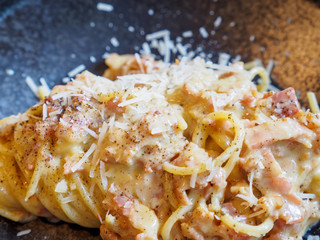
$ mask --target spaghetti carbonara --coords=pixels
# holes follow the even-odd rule
[[[197,239],[301,239],[307,229],[319,220],[320,174],[320,124],[319,115],[300,109],[294,90],[289,88],[279,92],[266,92],[269,82],[265,69],[257,67],[246,71],[241,63],[223,66],[197,58],[191,61],[182,60],[170,65],[144,57],[112,54],[107,60],[109,67],[102,78],[85,71],[65,86],[56,86],[49,96],[23,114],[0,120],[0,214],[9,219],[22,222],[31,220],[38,216],[61,220],[91,228],[100,228],[102,239]],[[257,74],[261,76],[263,82],[257,86],[251,82]]]

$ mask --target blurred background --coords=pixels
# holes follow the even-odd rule
[[[156,0],[44,0],[0,0],[0,118],[24,111],[37,102],[36,98],[28,87],[25,80],[30,77],[38,84],[43,77],[50,87],[67,81],[74,68],[87,69],[97,74],[101,74],[105,68],[104,57],[109,53],[116,52],[121,54],[138,52],[143,53],[151,52],[160,58],[164,55],[161,46],[161,37],[152,42],[150,34],[163,30],[169,38],[171,46],[171,60],[180,55],[192,56],[199,55],[217,62],[221,53],[227,53],[228,60],[241,60],[246,62],[260,59],[264,66],[269,66],[274,84],[281,88],[292,86],[297,90],[302,104],[306,106],[306,91],[314,91],[320,97],[320,1],[302,0],[206,0],[199,1],[175,0],[160,1]],[[97,230],[90,231],[71,225],[60,223],[58,228],[42,219],[23,225],[0,219],[0,239],[99,239]],[[16,236],[17,232],[31,228],[31,233],[21,238]],[[315,233],[320,232],[315,227]]]

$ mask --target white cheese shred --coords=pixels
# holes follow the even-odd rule
[[[143,51],[145,55],[150,55],[151,54],[151,50],[149,44],[146,42],[145,41],[142,45]]]
[[[38,97],[39,96],[38,92],[38,88],[33,79],[29,76],[27,76],[25,80],[27,84],[31,90],[34,94],[34,95]]]
[[[96,149],[96,145],[94,142],[89,149],[79,161],[79,162],[76,163],[71,169],[72,172],[74,172],[78,170],[81,166],[88,158],[94,151]]]
[[[218,62],[219,65],[227,66],[231,56],[229,55],[231,54],[223,53],[219,53],[219,57]]]
[[[193,36],[193,32],[190,30],[188,31],[186,31],[182,33],[182,36],[185,38],[191,38]]]
[[[15,71],[11,69],[6,69],[6,74],[9,76],[11,76],[15,74]]]
[[[113,46],[114,47],[119,47],[120,44],[117,38],[116,37],[112,37],[110,40],[110,42]]]
[[[144,73],[145,73],[145,71],[142,64],[140,56],[138,53],[135,53],[134,55],[139,66],[141,72]]]
[[[107,190],[108,185],[108,181],[105,173],[105,163],[102,161],[100,161],[100,175],[102,184],[104,189]]]
[[[90,60],[91,63],[95,63],[96,62],[96,58],[94,56],[90,56],[89,60]]]
[[[308,240],[320,240],[320,237],[315,235],[309,235],[307,239]]]
[[[55,188],[55,192],[60,193],[66,193],[68,189],[68,187],[67,183],[65,179],[63,179],[59,182],[58,182]]]
[[[199,173],[196,172],[192,174],[190,178],[190,186],[191,188],[195,188],[196,178],[197,180],[197,174]]]
[[[182,56],[186,56],[187,54],[187,48],[180,43],[176,43],[178,44],[176,45],[179,52]]]
[[[316,195],[311,193],[296,193],[298,196],[299,197],[303,199],[315,199],[316,197]]]
[[[164,30],[162,30],[149,34],[146,35],[146,39],[147,41],[151,41],[155,39],[164,38],[164,36],[170,35],[170,31],[166,29]]]
[[[68,77],[64,77],[63,79],[62,77],[62,82],[66,84],[66,83],[70,82],[71,79]]]
[[[70,71],[69,71],[67,75],[69,76],[67,77],[71,77],[70,78],[75,76],[85,70],[86,68],[84,64],[82,64],[76,67]]]
[[[97,4],[97,9],[100,11],[108,12],[112,12],[114,8],[113,5],[101,2],[100,2],[98,3]]]
[[[199,29],[200,35],[204,38],[208,38],[209,35],[207,31],[204,27],[200,27]]]
[[[42,120],[45,121],[47,117],[47,106],[44,102],[43,107],[43,113]]]
[[[45,79],[46,78],[41,77],[40,80],[41,85],[45,88],[46,88],[46,90],[50,92],[50,89]]]
[[[88,134],[97,139],[98,139],[98,135],[96,134],[97,133],[87,127],[83,129],[88,133]]]
[[[31,233],[31,229],[27,229],[22,231],[21,231],[17,233],[17,237],[21,237],[26,235],[30,233]]]
[[[221,25],[222,21],[222,19],[219,15],[214,22],[214,27],[217,28]]]
[[[94,177],[94,172],[96,167],[99,162],[98,156],[99,152],[98,149],[102,148],[101,147],[101,145],[103,141],[105,138],[108,128],[108,124],[105,122],[103,122],[101,129],[100,127],[100,132],[98,138],[97,146],[96,149],[97,149],[94,153],[93,158],[93,164],[90,170],[89,177],[92,178]]]

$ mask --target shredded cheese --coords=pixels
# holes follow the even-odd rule
[[[45,121],[47,117],[47,106],[44,102],[43,107],[43,113],[42,120]]]
[[[200,35],[204,38],[208,38],[209,35],[207,31],[204,27],[200,27],[199,29]]]
[[[84,64],[80,64],[80,65],[76,67],[70,71],[69,71],[67,75],[69,76],[67,77],[71,77],[70,78],[75,76],[85,70],[86,68]]]
[[[218,16],[214,22],[214,24],[213,24],[215,28],[217,28],[221,25],[222,21],[222,17],[220,16]]]
[[[31,229],[27,229],[22,231],[21,231],[17,233],[17,237],[21,237],[26,235],[30,233],[31,233]]]
[[[100,2],[98,3],[97,4],[97,9],[100,11],[108,12],[112,12],[114,8],[113,5],[101,2]]]
[[[81,166],[88,158],[94,151],[96,149],[96,145],[94,142],[89,149],[85,154],[71,169],[72,172],[74,172],[78,170]]]
[[[30,76],[27,76],[25,80],[27,84],[34,94],[34,95],[38,97],[39,96],[38,92],[38,88],[34,81],[33,80]]]

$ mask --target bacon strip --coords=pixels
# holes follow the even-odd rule
[[[260,148],[278,141],[290,139],[295,139],[299,142],[303,140],[302,144],[306,141],[309,142],[315,138],[314,134],[311,130],[306,127],[302,126],[301,124],[294,120],[289,118],[282,118],[271,122],[267,122],[260,125],[249,128],[246,129],[246,135],[245,142],[247,146],[251,149],[255,149]]]

